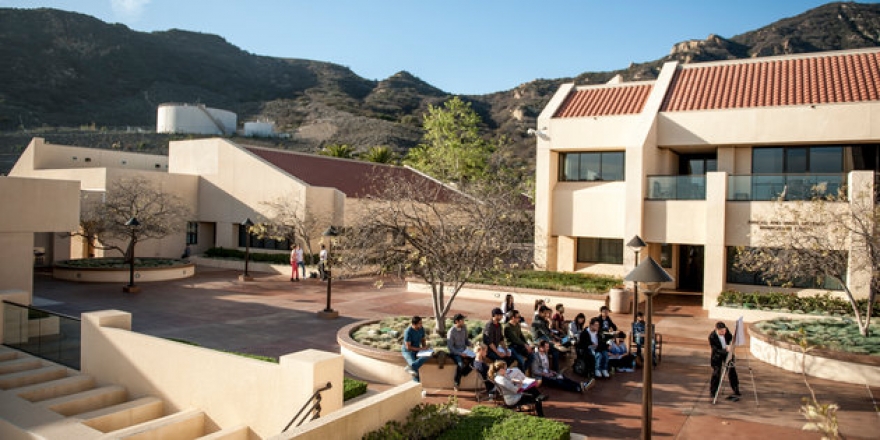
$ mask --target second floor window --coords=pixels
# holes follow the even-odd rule
[[[625,152],[585,152],[583,153],[566,153],[560,155],[560,181],[623,181],[625,173]]]

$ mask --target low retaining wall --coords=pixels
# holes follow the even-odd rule
[[[340,351],[345,360],[345,371],[354,376],[372,382],[395,385],[412,382],[412,377],[403,370],[407,365],[400,350],[390,351],[378,349],[358,343],[352,339],[350,335],[356,328],[377,322],[377,320],[368,320],[353,323],[342,328],[337,334],[337,341],[340,347]],[[441,369],[438,359],[434,358],[423,364],[419,371],[422,386],[427,388],[453,389],[456,365],[450,358],[446,358]],[[464,390],[473,390],[475,383],[474,378],[477,373],[473,372],[462,380],[459,389]]]
[[[297,428],[271,438],[271,440],[282,440],[295,438],[302,440],[353,439],[362,438],[366,433],[379,429],[387,422],[393,420],[403,422],[409,414],[410,410],[422,401],[421,393],[422,387],[418,384],[410,381],[386,391],[343,407],[343,408]]]
[[[804,354],[799,346],[772,338],[760,332],[754,325],[749,325],[751,354],[757,359],[792,372],[799,373],[803,372],[807,375],[835,381],[875,387],[880,386],[880,357],[876,356],[855,354],[818,349],[811,350],[808,354]]]
[[[770,320],[778,318],[801,319],[820,319],[829,317],[824,315],[804,314],[799,314],[751,309],[736,308],[720,306],[716,306],[709,309],[709,319],[730,320],[734,321],[742,317],[745,322],[749,323]]]
[[[119,283],[127,283],[130,279],[130,268],[113,269],[109,268],[81,268],[53,267],[53,278],[71,281],[84,282]],[[167,267],[135,267],[134,276],[136,282],[164,281],[192,277],[195,273],[195,264],[191,263]]]
[[[548,307],[554,308],[557,303],[561,303],[565,305],[568,317],[573,318],[577,312],[583,312],[588,316],[597,316],[600,307],[608,304],[608,294],[591,294],[546,290],[493,286],[485,286],[473,284],[466,284],[459,292],[456,298],[462,298],[484,300],[496,300],[500,306],[507,294],[512,294],[518,310],[525,316],[532,316],[535,300],[544,299]],[[407,290],[413,292],[431,294],[431,288],[428,284],[415,281],[407,281]],[[489,314],[489,310],[485,310],[480,316]],[[644,299],[644,295],[640,295],[640,299]]]

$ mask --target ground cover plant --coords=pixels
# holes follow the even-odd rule
[[[497,407],[474,406],[469,413],[462,414],[457,411],[456,401],[453,396],[446,404],[420,404],[413,408],[404,422],[391,421],[381,428],[364,436],[364,440],[407,439],[417,440],[422,439],[455,440],[460,439],[503,439],[518,440],[526,438],[553,440],[566,440],[570,438],[570,426],[554,420],[532,416]]]
[[[352,332],[350,336],[358,343],[380,349],[389,351],[400,350],[403,340],[404,331],[410,326],[411,317],[389,317],[374,323],[359,327]],[[466,320],[469,338],[476,344],[480,343],[485,322],[480,320]],[[429,334],[426,330],[426,338],[429,346],[434,348],[436,352],[448,352],[445,335]],[[424,328],[429,329],[435,324],[433,317],[424,317],[423,322]],[[452,326],[452,320],[447,318],[447,327]]]
[[[787,318],[779,318],[755,323],[756,328],[763,333],[773,338],[797,345],[804,343],[814,348],[850,353],[880,356],[880,325],[872,324],[869,329],[869,336],[865,337],[861,334],[859,325],[851,319],[847,318],[839,319],[833,318],[795,320]]]
[[[807,296],[800,296],[795,293],[772,292],[766,293],[746,293],[734,291],[721,292],[716,303],[720,306],[759,310],[776,311],[786,313],[823,315],[832,316],[853,316],[853,310],[848,300],[834,297],[829,293]],[[867,299],[860,299],[855,301],[861,310],[867,310]],[[880,303],[874,303],[872,316],[880,316]]]
[[[471,279],[472,283],[503,286],[587,293],[606,293],[613,287],[620,285],[623,281],[619,278],[589,274],[528,270],[519,270],[510,272],[487,271],[479,273]]]
[[[273,253],[261,253],[251,251],[249,254],[249,261],[258,262],[264,262],[274,264],[281,264],[290,265],[290,256],[289,252]],[[210,248],[204,252],[204,256],[208,258],[237,260],[244,260],[245,252],[237,249],[228,249],[220,247]]]
[[[90,258],[67,260],[56,262],[54,266],[65,268],[90,268],[113,269],[128,269],[129,265],[128,261],[120,257],[108,257],[104,258]],[[186,261],[178,259],[156,258],[135,258],[135,266],[140,268],[151,267],[172,267],[176,265],[188,264]]]

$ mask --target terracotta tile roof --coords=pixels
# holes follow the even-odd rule
[[[590,87],[578,89],[569,94],[554,115],[554,118],[585,117],[633,114],[641,112],[654,84],[638,83],[636,84]]]
[[[855,102],[880,100],[880,50],[842,53],[826,53],[792,57],[782,57],[766,60],[756,59],[745,62],[737,61],[681,66],[670,86],[661,110],[665,112],[776,106]]]
[[[409,168],[372,163],[368,162],[302,153],[256,147],[244,146],[246,150],[258,156],[311,186],[336,188],[350,198],[361,198],[378,195],[383,191],[382,184],[386,181],[380,181],[375,177],[385,175],[393,179],[398,177],[408,179],[418,179],[433,187],[443,187],[443,185]],[[445,187],[447,191],[453,191]]]

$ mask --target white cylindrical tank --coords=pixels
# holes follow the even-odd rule
[[[158,106],[157,121],[157,133],[197,134],[222,135],[234,134],[237,123],[237,115],[231,111],[209,108],[200,104],[165,103]]]
[[[274,123],[270,122],[262,122],[259,121],[255,122],[246,122],[244,125],[244,135],[248,137],[270,137],[274,135]]]

